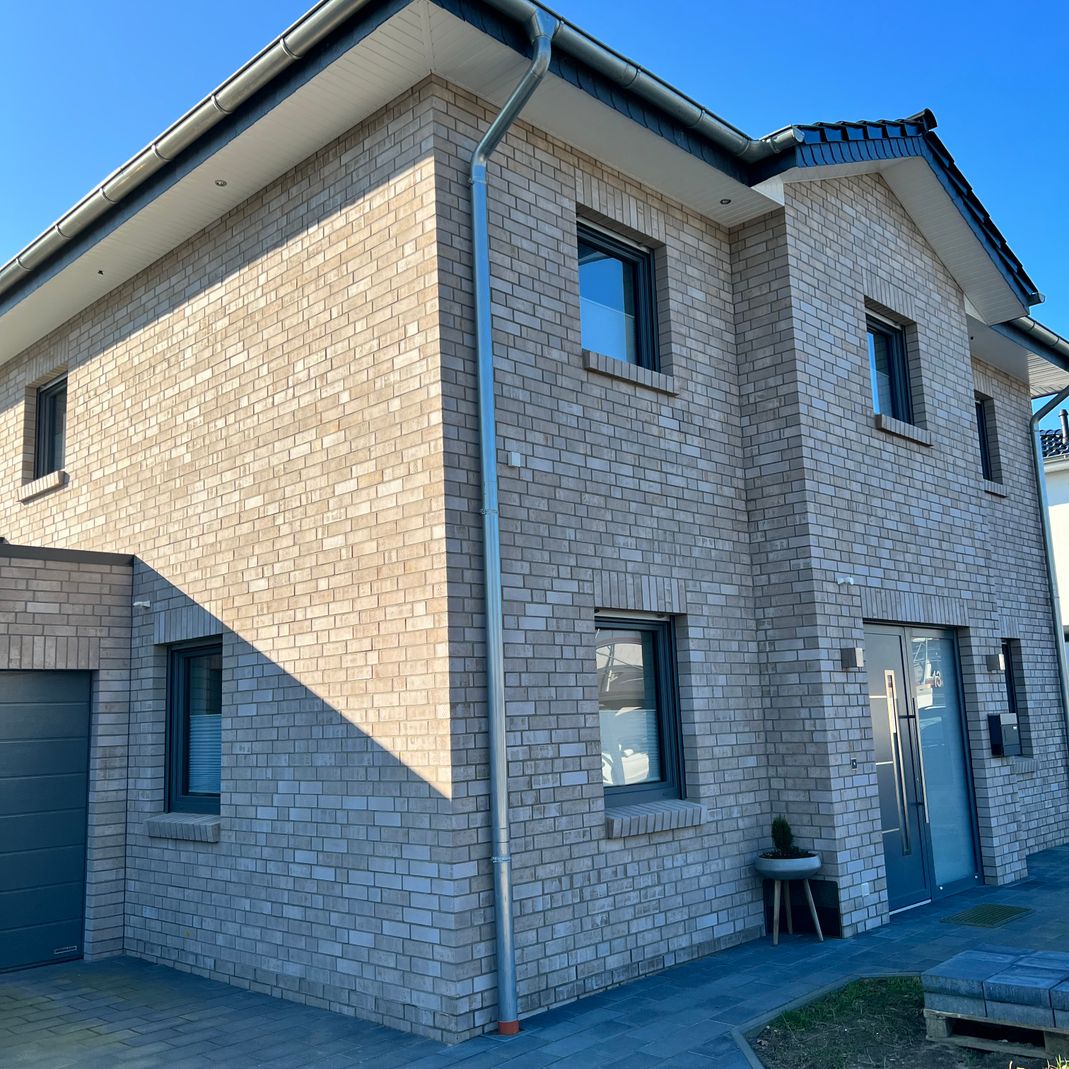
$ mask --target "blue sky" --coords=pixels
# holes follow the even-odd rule
[[[727,5],[687,0],[559,0],[557,7],[567,18],[650,69],[751,135],[760,135],[794,121],[900,117],[929,106],[939,119],[939,133],[1047,300],[1034,316],[1065,337],[1069,332],[1069,140],[1065,135],[1069,6],[1050,0],[1013,10],[1007,3],[903,0],[894,5],[833,2],[806,4],[776,0]],[[112,0],[9,3],[5,4],[6,39],[0,141],[6,166],[0,168],[0,263],[7,259],[312,5],[310,0],[190,0],[164,5]]]

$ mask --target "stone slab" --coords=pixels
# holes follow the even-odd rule
[[[984,1000],[983,982],[993,976],[1005,972],[1012,966],[1019,956],[1002,953],[991,953],[980,951],[965,951],[937,965],[923,973],[921,979],[925,992],[935,992]]]
[[[1069,1013],[1069,979],[1057,985],[1051,989],[1050,997],[1052,1006],[1055,1010]]]
[[[1065,979],[1060,971],[1044,969],[1033,966],[1025,966],[1017,963],[1007,970],[992,976],[983,982],[984,995],[988,1002],[995,1002],[1051,1008],[1051,990]]]
[[[984,998],[972,998],[960,995],[937,992],[925,992],[925,1009],[946,1013],[983,1019],[987,1016],[987,1006]]]
[[[987,1015],[989,1020],[1027,1027],[1042,1028],[1050,1028],[1055,1026],[1054,1011],[1048,1007],[1044,1007],[1032,1005],[1023,1005],[1019,1003],[1002,1003],[988,999],[987,1006]]]

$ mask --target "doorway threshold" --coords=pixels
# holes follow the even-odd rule
[[[931,898],[889,911],[889,916],[895,916],[923,906],[931,904],[932,900]]]

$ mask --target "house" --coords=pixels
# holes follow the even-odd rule
[[[1041,444],[1043,458],[1049,520],[1057,580],[1059,591],[1064,592],[1069,581],[1069,508],[1069,447],[1069,411],[1061,409],[1061,429],[1042,431]],[[1069,614],[1064,597],[1060,595],[1060,622],[1064,634],[1069,627]]]
[[[934,117],[794,126],[754,140],[528,0],[331,0],[302,19],[0,271],[0,764],[6,823],[0,968],[121,952],[451,1041],[763,934],[765,904],[751,864],[779,813],[825,862],[813,889],[825,928],[848,938],[921,901],[1026,875],[1029,854],[1069,839],[1066,726],[1029,437],[1030,398],[1068,382],[1069,348],[1027,314],[1038,292],[936,135]]]

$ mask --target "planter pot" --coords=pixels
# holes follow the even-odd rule
[[[758,856],[754,861],[754,867],[758,874],[768,879],[785,880],[809,878],[817,873],[821,867],[822,862],[819,855],[815,854],[811,856],[781,859]]]

